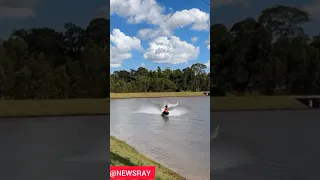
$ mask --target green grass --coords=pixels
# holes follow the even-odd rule
[[[156,166],[156,179],[159,180],[184,180],[185,178],[162,165],[144,156],[138,152],[132,147],[127,144],[123,141],[119,140],[114,137],[110,136],[110,165],[113,166],[148,166],[146,165],[152,166]]]
[[[307,109],[308,107],[297,100],[289,96],[244,96],[242,97],[211,97],[210,105],[211,111],[224,110],[257,110],[278,109]]]
[[[206,96],[202,93],[204,92],[148,92],[146,93],[110,93],[110,98],[112,99],[116,99],[133,98],[152,98],[169,97],[185,97],[202,96]]]
[[[0,117],[20,117],[41,116],[52,116],[75,115],[92,115],[105,114],[109,114],[109,99],[72,99],[68,100],[0,100]]]

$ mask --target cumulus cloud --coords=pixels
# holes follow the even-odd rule
[[[113,29],[112,34],[110,34],[110,42],[113,44],[110,44],[110,66],[113,67],[121,67],[121,65],[123,61],[132,57],[132,55],[131,51],[134,50],[139,50],[139,51],[143,50],[142,46],[141,45],[140,39],[139,39],[135,37],[131,37],[126,35],[118,29]]]
[[[36,15],[35,10],[38,4],[38,0],[0,0],[0,19],[21,19],[33,17]]]
[[[110,0],[110,14],[116,14],[123,17],[126,17],[128,23],[138,23],[147,22],[151,24],[155,24],[157,25],[161,24],[164,19],[166,19],[165,15],[163,14],[164,10],[164,8],[159,5],[155,0]]]
[[[166,13],[164,8],[154,0],[110,0],[110,10],[111,15],[114,14],[127,18],[127,23],[140,23],[144,22],[156,26],[155,29],[146,28],[148,29],[143,29],[138,32],[138,36],[145,39],[148,38],[153,38],[161,36],[167,36],[172,35],[172,30],[178,28],[182,28],[191,25],[191,29],[200,31],[203,30],[209,30],[209,19],[210,21],[209,13],[206,13],[196,8],[191,9],[187,10],[177,11],[174,13]]]
[[[141,62],[140,67],[146,68],[146,67],[145,63],[142,63]]]
[[[152,60],[153,62],[158,63],[177,64],[184,63],[188,63],[188,61],[196,59],[198,58],[200,48],[187,43],[186,41],[181,41],[179,37],[174,36],[166,37],[162,36],[153,40],[149,43],[149,47],[146,51],[143,56],[146,59]]]
[[[210,60],[208,60],[205,64],[207,68],[211,69],[210,68]]]
[[[208,49],[210,49],[210,35],[209,33],[208,40],[204,42],[206,43]]]
[[[194,8],[193,9],[187,10],[178,11],[173,14],[165,23],[164,26],[165,26],[169,29],[183,28],[184,27],[188,25],[192,25],[191,28],[191,29],[196,30],[208,30],[209,28],[209,20],[210,18],[208,13],[198,10],[200,9]]]
[[[198,39],[197,37],[192,37],[191,40],[191,42],[195,43]]]
[[[154,29],[148,28],[144,28],[146,29],[142,29],[138,31],[138,37],[144,40],[149,39],[153,39],[157,37],[164,36],[171,36],[172,34],[173,33],[169,30],[160,28]]]

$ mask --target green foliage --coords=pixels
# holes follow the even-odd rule
[[[320,61],[319,57],[320,49],[319,36],[310,38],[305,34],[301,25],[310,20],[308,13],[297,8],[282,6],[279,5],[262,11],[258,21],[252,18],[248,18],[242,21],[235,23],[229,30],[223,24],[215,24],[211,26],[210,36],[211,38],[211,72],[212,76],[211,81],[211,95],[216,96],[223,96],[232,94],[243,95],[247,93],[251,94],[270,95],[307,94],[320,94]]]
[[[107,32],[109,31],[109,20],[101,18],[91,20],[88,26],[84,29],[71,23],[65,23],[65,32],[58,32],[53,29],[42,27],[44,28],[21,29],[13,31],[12,35],[7,40],[0,42],[0,87],[1,97],[5,99],[57,99],[80,98],[101,98],[109,96],[108,90],[109,78],[109,65],[108,61],[109,55],[109,45],[108,47],[109,36]]]
[[[210,88],[210,74],[203,71],[207,68],[204,64],[196,63],[191,66],[186,68],[181,71],[180,69],[172,70],[168,68],[162,71],[160,67],[155,71],[149,70],[143,67],[139,67],[137,70],[131,69],[129,73],[127,70],[115,71],[110,77],[110,91],[116,93],[141,92],[164,92],[187,91],[208,91]]]

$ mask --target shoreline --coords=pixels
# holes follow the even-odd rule
[[[290,96],[239,96],[234,97],[211,97],[210,102],[210,112],[235,111],[255,111],[278,110],[305,110],[309,109],[308,106]]]
[[[179,174],[147,157],[139,152],[134,148],[128,144],[124,141],[116,138],[116,137],[110,135],[110,165],[113,166],[148,166],[146,165],[156,166],[156,178],[154,179],[161,179],[180,180],[184,180],[186,179]]]
[[[110,115],[110,99],[56,99],[52,100],[0,100],[0,118],[14,118],[35,117],[48,117],[71,116],[81,116],[104,115]]]
[[[36,117],[50,117],[73,116],[91,116],[110,115],[110,100],[138,98],[147,98],[186,97],[206,97],[210,98],[210,112],[217,112],[240,111],[263,111],[286,110],[309,110],[308,106],[290,96],[252,96],[218,97],[210,97],[203,94],[203,92],[162,92],[158,93],[110,93],[111,99],[73,99],[37,100],[0,100],[0,118],[13,118]]]
[[[80,114],[64,114],[58,115],[60,114],[50,115],[51,114],[45,115],[40,115],[24,116],[18,115],[14,116],[16,115],[4,116],[0,116],[0,119],[15,119],[32,118],[46,118],[53,117],[51,118],[60,117],[78,117],[95,116],[108,116],[111,114],[109,113],[96,113],[88,114],[84,114],[78,113]]]
[[[271,109],[271,108],[269,109],[229,109],[213,110],[209,111],[212,112],[246,112],[263,111],[290,111],[294,110],[299,111],[309,111],[316,110],[315,108],[311,109],[313,108],[277,108]]]
[[[197,97],[202,96],[206,97],[205,93],[204,95],[203,93],[205,92],[148,92],[144,93],[143,92],[139,93],[110,93],[110,99],[123,99],[142,98],[157,98],[176,97]],[[208,95],[207,97],[209,97]]]

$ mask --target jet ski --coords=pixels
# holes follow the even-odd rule
[[[167,116],[169,115],[169,111],[165,111],[165,108],[169,109],[167,110],[173,110],[177,105],[178,107],[179,102],[178,102],[175,104],[164,102],[165,107],[163,107],[162,105],[156,102],[151,100],[151,102],[158,106],[160,106],[160,108],[161,116]],[[162,107],[161,109],[161,105]]]
[[[162,116],[168,116],[169,114],[169,112],[167,112],[163,111],[162,114]]]
[[[164,109],[162,111],[162,116],[166,116],[169,115],[169,110],[168,105],[165,105]]]

